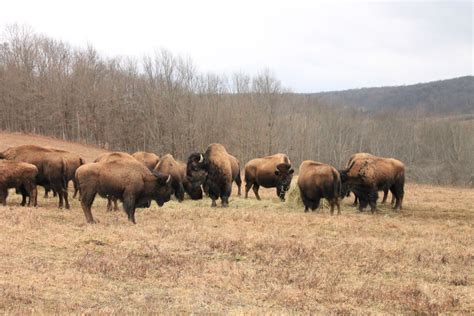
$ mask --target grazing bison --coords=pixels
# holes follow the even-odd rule
[[[144,151],[135,152],[135,153],[131,155],[140,162],[144,164],[149,170],[154,170],[154,169],[157,165],[160,159],[161,158],[157,155],[153,153],[143,152]]]
[[[0,160],[0,201],[5,207],[9,188],[15,188],[21,192],[25,192],[30,197],[28,205],[33,204],[33,206],[37,206],[37,199],[36,178],[38,174],[38,170],[36,166],[28,163],[5,160]],[[26,201],[24,199],[21,205],[24,206]]]
[[[0,158],[33,164],[37,167],[38,171],[36,179],[36,184],[46,188],[50,188],[58,193],[59,201],[59,208],[63,208],[63,201],[64,201],[66,209],[69,209],[67,186],[68,178],[68,167],[67,160],[62,155],[62,154],[47,148],[34,145],[23,145],[9,148],[0,154]],[[26,200],[27,193],[23,191],[23,204]]]
[[[187,164],[187,176],[193,188],[202,185],[208,190],[208,193],[212,200],[211,206],[215,208],[217,199],[221,198],[222,207],[227,207],[229,203],[228,199],[231,194],[233,180],[240,182],[240,171],[236,171],[235,163],[238,160],[227,152],[223,145],[214,143],[209,145],[205,153],[194,153],[189,156]]]
[[[372,157],[353,160],[348,168],[340,171],[342,184],[347,185],[349,190],[353,191],[359,199],[359,210],[361,211],[368,205],[370,205],[372,214],[376,211],[376,203],[379,190],[390,190],[395,199],[394,209],[398,210],[402,209],[402,205],[404,193],[405,171],[405,167],[403,163],[398,160],[390,158]]]
[[[377,157],[369,153],[358,153],[351,155],[346,165],[346,169],[350,166],[352,162],[358,159],[372,158]],[[347,184],[343,184],[343,189],[342,187],[343,195],[344,196],[348,197],[349,196],[351,191],[347,188]],[[384,195],[381,204],[385,204],[387,199],[388,193],[388,188],[383,188]],[[358,205],[358,198],[355,192],[353,192],[354,194],[354,200],[353,205],[356,206]],[[395,200],[394,196],[392,194],[392,199],[391,204],[393,204]]]
[[[294,171],[295,170],[291,167],[291,163],[287,155],[279,153],[274,155],[261,158],[257,158],[249,161],[245,166],[245,175],[246,187],[245,198],[247,198],[249,190],[253,185],[253,190],[257,199],[261,200],[258,192],[260,186],[267,188],[276,187],[277,195],[284,202],[286,192],[287,192],[290,186]]]
[[[56,152],[60,153],[66,159],[68,166],[68,182],[72,180],[74,188],[74,193],[73,198],[75,198],[76,197],[79,190],[76,179],[75,178],[75,172],[81,165],[85,164],[85,160],[77,154],[67,151],[50,147],[46,147],[49,149]],[[45,198],[49,197],[48,196],[48,192],[50,191],[50,188],[46,188],[45,191]],[[54,196],[56,196],[56,192],[54,192]]]
[[[341,181],[339,173],[334,167],[326,164],[310,160],[306,160],[301,163],[299,170],[298,185],[301,197],[305,207],[305,213],[309,209],[313,210],[319,208],[321,198],[326,198],[330,205],[330,212],[332,216],[334,212],[334,206],[337,206],[338,214],[340,214],[339,198],[341,193]]]
[[[150,200],[155,200],[160,207],[170,199],[172,193],[171,182],[171,177],[157,172],[152,172],[141,163],[137,161],[133,161],[125,159],[118,159],[113,161],[93,163],[84,165],[77,169],[76,174],[79,184],[81,196],[80,200],[88,224],[94,222],[91,209],[96,193],[103,197],[112,197],[122,201],[129,220],[135,224],[135,209],[138,207],[148,207],[150,204]]]
[[[202,190],[200,186],[193,187],[189,181],[186,175],[186,164],[183,162],[175,160],[171,154],[167,154],[162,156],[160,160],[156,166],[154,170],[162,173],[165,175],[171,175],[171,184],[174,191],[176,197],[180,202],[183,201],[185,191],[193,199],[202,199]]]
[[[110,162],[124,159],[126,160],[133,161],[137,161],[137,159],[131,155],[125,152],[112,152],[108,153],[104,153],[98,156],[94,161],[95,163],[102,162]],[[106,208],[108,212],[113,210],[115,211],[119,211],[118,205],[117,203],[117,199],[112,196],[108,197],[106,197],[107,199],[107,204]],[[113,208],[112,207],[112,203],[113,204]]]

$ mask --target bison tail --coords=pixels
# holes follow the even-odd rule
[[[66,159],[63,158],[61,174],[62,186],[67,189],[68,185],[68,165]]]

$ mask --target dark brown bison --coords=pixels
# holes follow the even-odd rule
[[[137,161],[133,161],[125,159],[111,161],[86,164],[77,169],[76,174],[79,184],[81,196],[80,201],[88,224],[94,222],[91,210],[96,193],[103,197],[112,197],[123,202],[124,209],[127,214],[130,221],[135,223],[135,209],[138,207],[148,207],[151,200],[155,200],[160,207],[169,200],[173,192],[171,186],[171,177],[150,170],[141,163]]]
[[[175,160],[171,154],[166,154],[160,158],[160,160],[156,166],[154,170],[162,173],[166,175],[171,175],[172,186],[176,197],[180,202],[183,201],[185,192],[194,200],[198,199],[202,199],[202,190],[200,186],[193,187],[188,179],[186,175],[186,164],[183,162]]]
[[[215,208],[217,199],[221,198],[222,207],[227,207],[229,203],[229,196],[231,195],[232,187],[232,182],[238,178],[240,182],[240,171],[236,172],[233,168],[236,158],[229,154],[221,144],[210,144],[205,153],[194,153],[189,156],[187,166],[187,176],[193,188],[202,185],[207,189],[212,202],[211,206]]]
[[[326,164],[310,160],[306,160],[301,163],[299,170],[298,185],[301,197],[305,207],[305,213],[309,209],[313,210],[319,208],[321,198],[326,198],[330,205],[330,212],[332,216],[334,212],[334,206],[337,206],[338,214],[340,214],[339,198],[341,193],[341,181],[339,173],[334,167]]]
[[[28,206],[32,205],[37,206],[37,199],[36,178],[38,174],[38,170],[36,166],[28,163],[6,160],[0,160],[0,203],[6,206],[6,202],[9,188],[15,188],[21,192],[26,192],[30,198],[28,204]],[[22,200],[22,206],[24,206],[26,201]]]
[[[157,155],[153,153],[143,152],[145,151],[140,151],[132,154],[132,156],[140,162],[144,164],[150,170],[154,170],[154,169],[157,165],[160,159],[161,158]]]
[[[402,209],[402,205],[404,193],[405,171],[405,167],[403,163],[398,160],[391,158],[370,157],[357,159],[352,161],[350,166],[344,170],[340,171],[342,183],[348,187],[348,189],[355,193],[359,200],[359,210],[361,211],[368,205],[370,205],[372,214],[376,211],[376,202],[378,198],[378,191],[383,190],[390,190],[395,199],[394,209],[398,210]]]
[[[74,199],[79,191],[79,190],[76,179],[75,178],[75,172],[81,165],[85,164],[85,160],[80,156],[74,153],[67,151],[50,147],[46,147],[51,150],[59,153],[66,159],[68,166],[68,182],[72,180],[74,188],[74,193],[73,197]],[[51,189],[47,188],[45,190],[45,197],[47,198],[48,197],[48,193]],[[54,192],[54,196],[56,196],[56,192]]]
[[[358,159],[373,158],[378,156],[373,155],[369,153],[357,153],[352,155],[351,156],[346,165],[346,169],[350,166],[352,162]],[[347,188],[347,184],[344,184],[342,190],[343,192],[343,196],[349,197],[351,191]],[[389,189],[387,188],[383,188],[384,195],[381,203],[385,205],[387,198]],[[353,192],[354,196],[354,200],[353,205],[356,206],[358,205],[358,198],[355,192]],[[392,199],[391,204],[395,203],[395,198],[392,194]]]
[[[68,178],[68,167],[67,160],[59,153],[47,148],[34,145],[22,145],[20,146],[9,148],[0,154],[0,158],[33,164],[37,167],[38,171],[36,179],[36,184],[46,188],[50,188],[58,193],[59,199],[59,208],[63,208],[63,200],[66,208],[69,209],[67,186]],[[22,203],[25,203],[27,194],[27,192],[22,191],[23,199]]]
[[[100,162],[110,162],[124,159],[126,160],[133,161],[137,161],[137,159],[131,155],[125,152],[110,152],[108,153],[104,153],[98,156],[98,157],[93,161],[97,163]],[[112,196],[108,197],[107,198],[107,205],[106,207],[107,211],[119,211],[117,200],[117,199]],[[112,206],[113,203],[113,208]]]
[[[291,167],[291,163],[287,155],[279,153],[274,155],[261,158],[257,158],[249,161],[245,166],[245,175],[246,187],[245,198],[247,198],[249,190],[253,185],[253,190],[257,199],[261,200],[258,192],[260,186],[267,188],[276,187],[277,195],[284,202],[286,192],[287,192],[290,186],[294,171],[295,170]]]

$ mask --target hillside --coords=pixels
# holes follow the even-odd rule
[[[353,107],[360,107],[367,110],[382,109],[390,109],[399,108],[410,109],[418,107],[422,108],[429,112],[445,114],[448,113],[474,113],[474,76],[466,76],[464,77],[403,86],[365,88],[340,91],[316,93],[310,95],[323,103]]]
[[[92,145],[76,143],[43,136],[37,135],[27,135],[20,133],[9,133],[0,131],[0,152],[10,147],[22,145],[32,144],[42,146],[48,146],[69,151],[77,154],[83,157],[87,162],[91,162],[98,156],[102,153],[106,152],[106,150],[100,148]]]

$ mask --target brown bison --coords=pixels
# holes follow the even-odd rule
[[[183,162],[175,160],[171,154],[167,154],[162,156],[160,160],[156,166],[154,170],[162,173],[166,175],[171,175],[172,186],[176,197],[180,202],[183,201],[185,191],[193,200],[202,199],[202,190],[200,186],[193,187],[186,175],[186,164]]]
[[[351,156],[346,165],[346,169],[350,166],[352,162],[358,159],[360,159],[378,157],[369,153],[357,153],[352,155]],[[349,197],[351,191],[347,188],[347,184],[344,184],[343,187],[342,192],[343,190],[343,196]],[[387,199],[388,193],[388,188],[383,188],[384,195],[381,204],[385,204]],[[358,198],[355,192],[353,192],[354,194],[354,200],[353,205],[356,206],[358,205]],[[392,194],[392,199],[391,204],[393,204],[395,200],[395,198]]]
[[[132,154],[132,156],[140,162],[144,164],[150,170],[154,170],[154,169],[157,165],[160,159],[161,158],[157,155],[153,153],[143,152],[145,151],[140,151]]]
[[[5,207],[9,188],[15,188],[21,192],[25,192],[30,197],[28,205],[33,204],[33,206],[37,206],[37,199],[36,178],[38,174],[38,170],[36,166],[28,163],[5,160],[0,160],[0,201]],[[26,201],[24,199],[21,205],[24,206]]]
[[[122,201],[129,220],[135,224],[135,209],[138,207],[148,207],[150,204],[150,200],[155,200],[160,207],[169,200],[173,192],[171,186],[171,177],[152,171],[145,167],[142,163],[125,159],[111,161],[86,164],[77,169],[76,174],[79,183],[81,198],[80,196],[81,203],[86,219],[89,224],[94,222],[91,209],[96,193],[103,197],[112,197]]]
[[[58,193],[59,199],[59,208],[63,208],[63,201],[64,201],[66,209],[70,208],[68,200],[67,184],[68,180],[68,167],[67,160],[59,153],[53,150],[47,148],[34,145],[23,145],[9,148],[0,154],[0,158],[33,164],[37,167],[38,171],[36,179],[36,184],[46,188],[50,188]],[[23,203],[25,203],[27,194],[26,192],[22,192],[23,198]]]
[[[253,190],[257,199],[261,200],[258,192],[260,186],[267,188],[276,187],[277,195],[284,202],[286,192],[287,192],[290,186],[294,171],[295,170],[291,167],[291,163],[287,155],[279,153],[274,155],[261,158],[257,158],[249,161],[245,166],[245,175],[246,187],[245,198],[247,198],[249,190],[253,185]]]
[[[211,206],[215,208],[217,199],[221,198],[222,207],[227,207],[229,203],[229,197],[231,194],[233,180],[241,184],[240,175],[240,170],[236,173],[235,162],[238,160],[227,152],[223,145],[214,143],[209,145],[205,153],[194,153],[189,156],[187,164],[187,176],[193,188],[202,185],[207,189],[212,202]]]
[[[81,165],[85,164],[85,160],[77,154],[67,151],[50,147],[46,147],[49,149],[59,153],[66,159],[68,166],[68,182],[72,180],[74,188],[74,193],[73,197],[74,199],[79,191],[79,190],[76,179],[75,178],[75,172]],[[45,191],[45,198],[49,197],[48,196],[48,192],[50,191],[50,188],[46,188]],[[56,192],[54,192],[54,196],[56,196]]]
[[[383,190],[390,190],[395,198],[394,209],[398,210],[402,209],[402,205],[404,193],[405,171],[405,167],[403,163],[398,160],[390,158],[372,157],[356,159],[352,161],[350,166],[344,170],[340,171],[342,183],[348,187],[359,199],[359,210],[361,211],[368,205],[370,205],[372,214],[376,211],[376,203],[378,196],[378,191]]]
[[[126,160],[133,161],[137,161],[137,159],[131,155],[125,152],[111,152],[107,153],[104,153],[98,156],[94,161],[95,163],[102,162],[110,162],[124,159]],[[115,211],[119,211],[118,205],[117,203],[117,199],[112,196],[108,197],[107,198],[107,211],[112,211],[112,209],[114,210]],[[112,207],[112,203],[113,204],[113,208]]]
[[[326,164],[310,160],[306,160],[301,163],[299,170],[298,185],[301,197],[305,207],[305,213],[309,209],[313,210],[319,208],[321,198],[326,198],[330,205],[330,212],[332,216],[334,211],[334,206],[337,206],[338,214],[340,214],[339,198],[341,194],[341,181],[339,173],[334,167]]]

